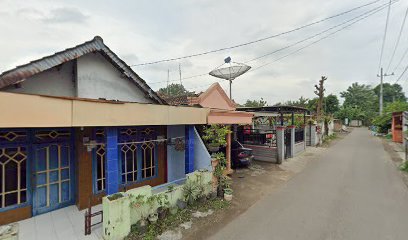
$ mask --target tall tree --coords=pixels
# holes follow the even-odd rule
[[[246,107],[262,107],[267,105],[267,102],[262,98],[259,100],[250,100],[248,99],[243,106]]]
[[[384,105],[396,101],[406,101],[406,98],[401,85],[397,84],[384,83],[383,86],[383,101]],[[380,95],[380,85],[377,85],[374,89],[375,94],[379,97]]]
[[[310,111],[315,112],[317,109],[317,104],[319,99],[318,97],[314,97],[316,98],[310,99],[308,100],[306,108]]]
[[[341,97],[344,98],[343,108],[351,109],[352,108],[361,110],[363,112],[359,115],[364,117],[364,119],[359,119],[364,121],[365,124],[369,124],[378,111],[378,98],[373,90],[370,86],[362,84],[358,84],[357,81],[347,88],[347,90],[340,93]],[[350,119],[353,119],[353,116],[344,116]]]
[[[323,108],[325,113],[328,114],[333,114],[339,110],[339,101],[336,95],[332,94],[330,94],[324,98],[324,106]]]
[[[170,97],[170,96],[174,96],[187,95],[185,94],[190,95],[194,94],[194,92],[190,92],[186,90],[184,86],[181,84],[175,83],[171,83],[173,84],[168,85],[168,87],[160,88],[158,91],[159,94]]]
[[[357,81],[347,88],[347,90],[340,93],[341,97],[345,99],[344,100],[343,106],[357,107],[364,110],[375,111],[377,111],[378,102],[378,98],[375,94],[373,90],[370,86],[362,84],[358,84]]]
[[[307,102],[308,104],[309,99],[305,98],[302,96],[297,100],[293,101],[290,100],[285,102],[283,105],[294,106],[300,107],[304,107],[305,109],[307,106]],[[280,103],[277,105],[282,105]]]

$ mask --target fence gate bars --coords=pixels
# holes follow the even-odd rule
[[[103,221],[103,210],[92,213],[92,197],[90,197],[89,200],[89,202],[87,210],[85,212],[85,235],[90,235],[91,233],[92,227],[102,223]],[[101,220],[98,222],[92,224],[92,218],[95,217],[99,216],[100,215]]]

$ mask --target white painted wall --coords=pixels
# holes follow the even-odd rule
[[[332,119],[328,124],[328,135],[330,136],[334,134],[334,122]]]
[[[38,94],[56,96],[65,96],[74,97],[76,93],[75,92],[75,84],[73,80],[74,63],[71,61],[43,72],[39,73],[28,78],[21,83],[21,88],[15,88],[14,86],[10,86],[0,90],[1,91],[20,93]]]
[[[116,68],[99,53],[90,53],[81,57],[77,60],[78,66],[78,87],[77,89],[78,97],[98,99],[103,98],[109,100],[116,100],[137,102],[146,103],[150,103],[153,101],[145,96],[144,92],[139,89],[132,81],[122,76],[122,73]]]
[[[206,169],[210,171],[212,170],[211,161],[211,156],[207,150],[207,149],[196,129],[194,127],[194,170],[197,170]]]

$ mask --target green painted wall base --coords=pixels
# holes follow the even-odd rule
[[[102,198],[103,212],[103,233],[104,239],[109,240],[113,240],[122,239],[127,236],[130,232],[130,228],[131,226],[130,222],[129,199],[128,195],[125,193],[116,193],[118,194],[122,194],[122,197],[119,198],[112,201],[108,199],[109,196]]]
[[[177,207],[177,200],[184,199],[183,192],[183,185],[174,185],[173,191],[165,191],[154,194],[151,186],[147,185],[141,187],[129,190],[125,193],[121,193],[122,197],[112,201],[108,199],[109,196],[104,197],[102,201],[103,207],[103,235],[105,240],[113,240],[122,239],[130,233],[131,225],[135,224],[143,218],[147,218],[152,213],[156,213],[159,206],[157,203],[150,205],[145,203],[141,204],[138,204],[137,197],[142,195],[144,200],[153,195],[167,195],[170,207]],[[186,181],[196,181],[205,186],[205,194],[211,193],[212,187],[212,172],[206,171],[197,171],[187,174]]]

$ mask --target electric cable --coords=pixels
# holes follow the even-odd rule
[[[249,45],[267,40],[274,38],[294,32],[303,29],[334,18],[341,16],[359,9],[376,3],[382,0],[377,0],[361,5],[340,13],[330,16],[308,24],[283,32],[266,37],[251,41],[231,46],[212,50],[207,51],[199,53],[192,54],[184,56],[165,59],[158,60],[144,63],[130,65],[130,67],[142,66],[155,64],[160,63],[167,62],[184,59],[200,56],[218,52],[222,51],[229,50]]]
[[[366,15],[367,15],[371,16],[373,12],[379,12],[376,10],[381,10],[385,8],[390,4],[386,3],[374,8],[348,20],[329,28],[316,34],[310,36],[306,38],[292,44],[285,46],[274,51],[263,55],[258,57],[256,57],[245,62],[243,63],[246,63],[260,59],[281,51],[292,47],[323,34],[338,27],[346,24],[353,21],[353,20],[358,19]],[[189,77],[181,78],[184,80],[208,75],[208,73],[204,73],[202,74],[194,75]],[[154,82],[148,84],[156,84],[166,82],[168,81],[157,81],[159,82]],[[179,79],[177,80],[172,80],[168,82],[174,82],[179,81]],[[392,4],[396,3],[398,0],[393,0]],[[356,21],[351,24],[352,25],[356,23],[360,21]],[[318,42],[324,39],[319,39],[317,42]],[[249,70],[253,72],[254,69]],[[343,27],[340,31],[344,29]],[[338,32],[337,30],[335,33]],[[329,34],[332,35],[334,34]]]
[[[389,18],[391,6],[391,0],[389,2],[389,4],[387,14],[385,28],[383,37],[382,46],[381,44],[380,58],[378,67],[378,71],[379,73],[382,63],[383,54],[386,40],[388,27]]]
[[[397,39],[396,44],[393,50],[391,58],[389,64],[388,64],[386,72],[388,72],[393,60],[396,53],[397,48],[398,48],[402,33],[405,25],[406,19],[408,15],[408,7],[407,7],[401,26]]]

